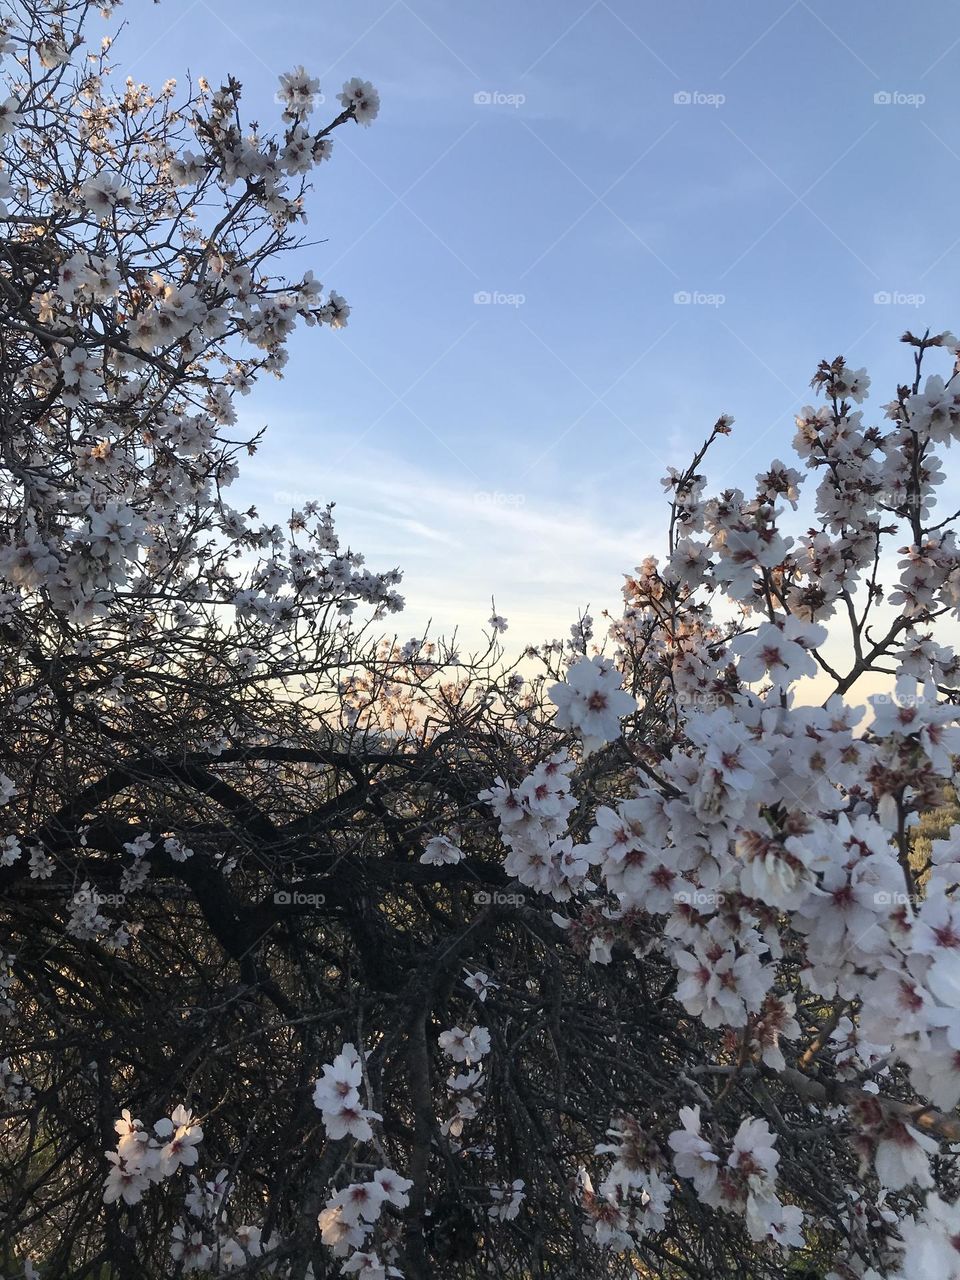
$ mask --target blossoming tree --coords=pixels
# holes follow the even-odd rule
[[[960,1276],[960,1209],[953,1151],[960,1138],[960,830],[917,850],[912,827],[954,787],[960,666],[944,632],[960,606],[960,557],[938,457],[960,433],[954,336],[905,334],[915,367],[874,426],[862,417],[870,379],[838,358],[815,372],[821,403],[798,414],[794,467],[776,460],[750,490],[705,497],[704,458],[732,429],[722,416],[688,470],[668,475],[666,546],[626,580],[624,612],[598,646],[589,617],[513,666],[503,661],[496,614],[486,652],[464,657],[442,642],[378,640],[382,617],[400,607],[397,572],[374,573],[338,541],[330,508],[309,504],[280,529],[230,507],[226,491],[256,440],[235,439],[235,398],[284,367],[284,340],[298,323],[336,329],[349,318],[344,298],[281,268],[304,216],[308,176],[330,157],[334,130],[373,121],[379,98],[367,82],[347,82],[334,120],[315,123],[319,84],[300,68],[280,79],[277,134],[242,124],[240,85],[111,89],[111,52],[87,0],[19,0],[3,31],[0,413],[0,1086],[0,1268],[9,1277],[329,1276],[503,1278],[784,1276],[869,1280]]]

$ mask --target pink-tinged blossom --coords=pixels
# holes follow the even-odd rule
[[[803,622],[791,614],[781,622],[762,622],[756,632],[743,634],[732,641],[727,655],[737,661],[737,673],[744,682],[753,683],[765,678],[777,687],[784,687],[800,679],[815,676],[819,670],[811,651],[825,642],[827,633],[825,627]]]
[[[427,843],[419,860],[422,864],[439,866],[456,864],[461,861],[463,854],[461,849],[451,840],[445,836],[434,836]]]
[[[574,731],[582,738],[585,752],[591,752],[620,736],[620,719],[636,709],[636,700],[622,689],[622,678],[611,659],[596,656],[581,659],[570,667],[565,683],[552,686],[549,692],[550,699],[558,708],[556,720],[559,727]]]
[[[733,1147],[727,1162],[728,1167],[736,1171],[745,1178],[769,1179],[775,1176],[779,1155],[775,1148],[776,1136],[772,1133],[766,1119],[749,1117],[741,1122],[733,1141]]]
[[[725,540],[719,549],[720,558],[715,569],[715,574],[724,584],[729,595],[736,600],[747,600],[752,597],[754,588],[760,580],[758,574],[776,567],[785,559],[788,551],[788,543],[777,534],[765,536],[756,531],[732,529],[727,534]]]
[[[175,1224],[171,1234],[170,1256],[172,1261],[178,1265],[184,1273],[207,1270],[213,1257],[213,1251],[205,1242],[201,1231],[190,1231],[181,1224]]]
[[[120,1199],[130,1205],[138,1203],[151,1184],[160,1182],[175,1175],[182,1166],[189,1167],[197,1163],[198,1155],[197,1148],[203,1137],[203,1131],[191,1112],[179,1104],[169,1116],[161,1118],[154,1126],[152,1135],[126,1108],[114,1127],[118,1137],[116,1150],[107,1152],[106,1157],[111,1166],[104,1184],[104,1202],[108,1204]]]
[[[748,952],[739,954],[733,945],[726,946],[715,940],[706,940],[697,943],[692,951],[678,951],[673,959],[682,976],[677,989],[677,998],[691,1014],[699,1017],[707,1027],[716,1028],[725,1025],[736,1027],[745,1025],[749,1013],[758,1011],[773,978],[773,971],[765,971],[757,956]]]
[[[193,1117],[192,1113],[181,1105],[174,1110],[169,1120],[159,1122],[155,1129],[159,1138],[168,1138],[161,1149],[159,1159],[161,1171],[165,1177],[171,1176],[180,1166],[191,1167],[197,1163],[198,1157],[197,1147],[203,1138],[203,1130]]]
[[[362,1079],[362,1062],[353,1044],[346,1044],[331,1064],[324,1065],[322,1077],[315,1082],[313,1097],[314,1104],[322,1113],[324,1126],[329,1136],[334,1139],[352,1137],[360,1141],[369,1141],[373,1136],[369,1121],[382,1118],[378,1114],[363,1107],[359,1092]]]
[[[409,1203],[409,1192],[413,1186],[413,1182],[409,1179],[403,1177],[392,1170],[384,1168],[377,1171],[374,1176],[374,1180],[381,1189],[384,1200],[400,1210],[407,1207]]]
[[[916,1216],[904,1216],[898,1223],[899,1242],[896,1247],[903,1250],[903,1268],[892,1276],[892,1280],[954,1280],[960,1271],[960,1201],[948,1203],[938,1195],[930,1193]]]
[[[925,1189],[933,1185],[929,1156],[938,1151],[939,1145],[935,1139],[891,1117],[886,1121],[874,1155],[874,1164],[878,1178],[883,1186],[892,1191],[899,1191],[913,1184]]]
[[[363,1223],[375,1223],[379,1217],[386,1193],[382,1185],[375,1181],[351,1184],[335,1194],[330,1203],[340,1208],[342,1220],[351,1226],[357,1226]]]
[[[298,116],[308,114],[313,110],[320,87],[319,80],[310,76],[301,64],[291,72],[281,74],[278,96],[285,106],[285,114],[292,118]]]
[[[109,1151],[105,1156],[112,1166],[104,1183],[103,1203],[110,1204],[122,1199],[127,1205],[133,1205],[139,1202],[150,1181],[137,1167],[128,1165],[117,1152]]]
[[[525,1182],[521,1179],[517,1179],[511,1184],[503,1186],[490,1186],[489,1191],[492,1203],[488,1210],[488,1217],[495,1221],[512,1221],[518,1216],[521,1205],[525,1197]]]
[[[805,1243],[802,1228],[804,1217],[803,1211],[798,1206],[783,1204],[772,1190],[768,1187],[748,1192],[744,1214],[748,1233],[753,1241],[771,1240],[783,1249],[802,1247]]]
[[[464,970],[467,975],[464,981],[464,985],[473,992],[481,1002],[485,1002],[489,993],[498,989],[500,984],[483,971],[472,972]]]
[[[358,1251],[342,1264],[341,1270],[343,1274],[356,1276],[358,1280],[386,1280],[387,1270],[376,1253]]]
[[[807,847],[801,845],[789,850],[785,844],[758,831],[747,830],[741,833],[737,842],[736,851],[740,866],[740,887],[744,895],[781,910],[797,910],[816,888],[816,876]]]
[[[340,102],[345,110],[353,109],[357,123],[368,127],[378,115],[380,107],[380,99],[377,91],[370,82],[354,78],[344,84],[342,90],[338,96]]]
[[[456,1062],[476,1063],[489,1053],[491,1045],[489,1031],[485,1028],[476,1025],[468,1032],[457,1026],[440,1034],[438,1040],[440,1047],[446,1055]]]
[[[960,390],[955,385],[948,388],[940,375],[933,374],[927,377],[922,391],[909,396],[906,403],[912,429],[929,435],[930,439],[940,443],[948,443],[960,435]]]
[[[712,1203],[717,1182],[720,1158],[711,1145],[702,1135],[700,1125],[700,1106],[682,1107],[679,1113],[682,1128],[671,1133],[668,1138],[669,1144],[674,1153],[673,1163],[678,1176],[691,1180],[698,1195],[705,1203]]]

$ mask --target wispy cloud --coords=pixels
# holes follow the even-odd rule
[[[343,541],[363,552],[372,568],[401,567],[408,607],[397,624],[402,633],[418,631],[429,618],[440,632],[461,631],[477,638],[490,611],[490,596],[511,622],[510,636],[520,645],[565,633],[581,609],[589,606],[596,617],[603,608],[618,609],[621,576],[655,547],[655,521],[638,521],[632,503],[604,511],[601,494],[578,509],[536,491],[515,492],[507,481],[498,489],[482,489],[460,476],[443,477],[405,460],[402,455],[373,448],[351,451],[348,465],[331,474],[320,455],[306,461],[292,441],[305,434],[299,421],[274,417],[273,429],[242,492],[243,502],[253,501],[264,517],[279,521],[308,499],[337,501],[337,525]],[[325,436],[324,454],[338,454],[337,442]]]

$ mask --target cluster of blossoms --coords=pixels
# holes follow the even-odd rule
[[[611,659],[596,656],[592,658],[583,657],[570,665],[565,683],[554,686],[549,693],[558,710],[556,720],[559,727],[574,731],[582,740],[585,755],[620,736],[620,720],[636,708],[636,700],[622,689],[622,676]],[[574,628],[574,643],[583,635],[581,626]]]
[[[455,1150],[467,1123],[476,1119],[483,1104],[486,1083],[482,1066],[468,1067],[459,1073],[454,1068],[445,1080],[449,1103],[449,1113],[441,1125],[442,1133],[450,1137],[452,1146]]]
[[[345,1258],[340,1270],[345,1274],[356,1274],[363,1280],[381,1280],[385,1276],[402,1277],[402,1272],[390,1262],[381,1262],[378,1254],[364,1247],[387,1205],[400,1210],[408,1206],[411,1181],[386,1168],[377,1169],[372,1179],[347,1185],[328,1199],[319,1218],[321,1237],[337,1257]],[[381,1246],[388,1259],[396,1254],[395,1245],[387,1239],[385,1248]]]
[[[17,1008],[12,993],[15,980],[13,968],[14,956],[10,954],[0,951],[0,1023],[11,1025],[16,1023],[17,1017]]]
[[[281,1243],[275,1234],[266,1239],[259,1227],[247,1225],[230,1225],[228,1204],[233,1185],[227,1170],[220,1170],[213,1180],[202,1182],[194,1175],[190,1175],[190,1187],[184,1199],[188,1217],[173,1227],[170,1249],[170,1259],[184,1274],[196,1271],[220,1275],[247,1266]]]
[[[656,1144],[647,1138],[633,1116],[625,1115],[607,1133],[615,1142],[598,1144],[596,1155],[615,1155],[614,1163],[596,1191],[586,1170],[582,1170],[580,1180],[583,1206],[587,1219],[585,1230],[593,1233],[599,1244],[621,1252],[631,1250],[646,1234],[659,1232],[664,1228],[673,1189],[663,1173],[661,1156]]]
[[[291,604],[334,600],[347,611],[364,602],[386,611],[398,608],[397,574],[371,575],[353,553],[340,553],[328,511],[303,545],[228,508],[222,493],[237,475],[234,395],[247,394],[262,373],[282,374],[286,343],[298,323],[339,328],[347,323],[350,307],[334,290],[325,297],[311,271],[293,283],[269,275],[269,259],[290,244],[289,226],[305,220],[303,200],[308,174],[331,155],[331,131],[351,120],[367,126],[377,115],[380,100],[372,85],[354,78],[342,86],[340,114],[325,128],[309,124],[320,87],[300,68],[281,77],[284,128],[280,136],[244,134],[239,126],[240,87],[234,80],[215,91],[203,80],[195,97],[175,104],[173,81],[158,95],[130,81],[121,105],[106,92],[106,63],[95,77],[78,70],[79,92],[72,90],[70,52],[56,66],[55,88],[20,78],[15,62],[0,154],[7,216],[23,235],[11,238],[0,269],[8,283],[3,312],[14,379],[7,389],[13,434],[0,469],[0,508],[7,516],[0,542],[0,574],[30,600],[41,594],[68,618],[104,618],[124,600],[149,601],[157,574],[176,573],[181,613],[218,604],[253,616],[270,630],[292,624]],[[214,536],[226,537],[238,551],[262,550],[270,563],[244,581],[222,553],[211,555]],[[61,141],[77,149],[70,190],[56,194],[48,177]],[[137,164],[117,170],[118,140],[133,130],[141,132]],[[198,210],[215,198],[225,205],[215,231],[205,236]],[[22,32],[12,30],[10,47],[27,65],[35,50]],[[174,630],[184,620],[171,610],[153,622]],[[202,516],[187,533],[181,514],[194,507]],[[143,238],[143,225],[165,228],[150,247]]]
[[[446,1088],[449,1104],[449,1113],[441,1127],[443,1133],[451,1138],[452,1148],[457,1151],[465,1124],[476,1119],[483,1104],[486,1082],[482,1061],[491,1051],[491,1038],[487,1028],[475,1025],[468,1031],[458,1025],[439,1034],[438,1043],[444,1055],[464,1070],[458,1072],[455,1067],[447,1077]],[[488,985],[484,984],[478,994],[481,1001],[485,999]]]
[[[319,1218],[321,1237],[337,1257],[345,1259],[340,1268],[344,1274],[357,1275],[362,1280],[382,1280],[386,1277],[402,1277],[402,1272],[392,1264],[396,1251],[396,1241],[388,1232],[381,1247],[388,1261],[381,1262],[379,1255],[365,1248],[369,1237],[376,1227],[386,1205],[398,1210],[407,1208],[412,1182],[388,1168],[379,1168],[371,1179],[346,1185],[328,1199]],[[361,1107],[360,1090],[363,1079],[363,1062],[353,1044],[346,1044],[332,1062],[324,1066],[322,1077],[315,1082],[313,1104],[321,1111],[326,1132],[334,1140],[351,1138],[369,1143],[374,1137],[369,1121],[382,1119],[379,1115]]]
[[[88,881],[84,881],[79,889],[70,900],[66,930],[70,936],[84,940],[98,940],[110,950],[120,950],[127,946],[131,936],[125,924],[116,925],[100,911],[100,897]]]
[[[3,452],[0,458],[0,599],[5,727],[0,878],[18,888],[17,955],[0,961],[0,1018],[18,1039],[0,1063],[6,1146],[42,1175],[37,1135],[63,1136],[69,1097],[83,1116],[123,1081],[128,1096],[150,1097],[151,1070],[110,1030],[103,1068],[77,1073],[98,989],[117,991],[118,1028],[142,1023],[141,992],[165,990],[155,971],[196,974],[196,1079],[212,1081],[224,1132],[280,1079],[310,1079],[328,991],[346,1020],[352,974],[363,972],[354,1011],[384,1013],[375,1064],[348,1043],[312,1086],[328,1183],[307,1189],[251,1126],[249,1165],[169,1189],[172,1214],[150,1190],[197,1165],[202,1128],[183,1106],[148,1130],[124,1111],[97,1220],[47,1192],[18,1219],[60,1270],[101,1255],[98,1231],[119,1219],[123,1241],[178,1272],[258,1272],[312,1277],[308,1255],[325,1246],[344,1274],[366,1280],[463,1270],[508,1276],[544,1270],[522,1252],[558,1221],[585,1226],[550,1247],[597,1273],[663,1262],[662,1231],[682,1271],[683,1227],[709,1222],[780,1273],[785,1251],[834,1245],[832,1280],[957,1280],[960,1208],[940,1144],[955,1141],[960,1090],[960,826],[917,855],[914,826],[953,787],[960,746],[960,657],[931,630],[960,614],[960,553],[952,518],[938,519],[945,449],[960,437],[960,389],[946,368],[927,377],[921,362],[960,354],[954,334],[908,335],[916,371],[874,426],[863,419],[870,378],[838,358],[818,366],[813,385],[826,399],[797,415],[794,467],[776,458],[751,487],[708,497],[699,462],[733,422],[724,414],[691,468],[668,474],[669,542],[629,577],[609,656],[591,653],[593,619],[540,651],[550,674],[526,692],[521,674],[469,691],[458,653],[420,638],[384,642],[358,664],[353,612],[398,610],[397,572],[375,573],[338,538],[331,508],[302,502],[281,528],[225,500],[239,470],[238,405],[263,375],[281,376],[296,327],[342,329],[350,304],[307,272],[287,280],[272,267],[304,221],[308,177],[331,157],[333,130],[377,118],[377,90],[358,78],[342,85],[337,116],[320,126],[321,84],[301,66],[279,78],[277,132],[242,125],[241,86],[108,90],[110,47],[86,54],[75,4],[35,4],[24,24],[1,22],[0,165]],[[296,934],[262,884],[308,882],[307,866],[353,896]],[[502,887],[502,870],[524,887],[521,938],[508,911],[461,912],[462,881]],[[103,911],[102,882],[157,912],[116,926]],[[822,1189],[808,1196],[802,1146],[829,1133]],[[161,878],[191,892],[189,917],[159,909]],[[447,1008],[461,971],[484,1026]],[[427,730],[430,681],[458,731]],[[182,1044],[179,1003],[157,1036]],[[333,674],[324,706],[310,702],[319,669]],[[239,1206],[261,1195],[268,1209],[259,1228]],[[836,657],[838,632],[850,624],[849,669]],[[394,1172],[408,1149],[419,1184]],[[812,489],[813,524],[793,514]],[[301,700],[270,701],[295,678]],[[508,627],[493,605],[491,646]],[[864,677],[892,690],[860,697]],[[34,985],[15,1009],[20,974]],[[538,1139],[516,1141],[520,1116]],[[73,1240],[47,1247],[64,1222]]]
[[[124,1110],[114,1127],[118,1137],[117,1149],[105,1153],[112,1166],[105,1181],[103,1199],[107,1205],[121,1199],[128,1205],[138,1204],[149,1186],[174,1176],[181,1167],[192,1168],[198,1161],[197,1145],[203,1140],[203,1130],[191,1112],[179,1104],[169,1116],[158,1120],[151,1131],[145,1130],[141,1122],[133,1118],[128,1110]]]
[[[486,1028],[475,1026],[468,1032],[458,1026],[439,1034],[438,1042],[443,1052],[455,1062],[470,1064],[478,1062],[490,1052],[490,1035]]]
[[[282,529],[228,505],[226,493],[238,473],[237,458],[257,444],[236,439],[237,403],[264,374],[283,376],[287,342],[298,325],[339,329],[348,324],[350,305],[308,272],[291,280],[275,274],[274,260],[296,242],[291,230],[306,221],[304,199],[310,175],[331,156],[333,131],[351,122],[368,127],[379,113],[379,95],[369,82],[351,78],[338,94],[339,114],[326,126],[312,122],[321,88],[301,67],[280,77],[281,128],[277,135],[241,127],[241,86],[233,79],[216,89],[201,78],[196,92],[178,100],[173,80],[157,93],[134,81],[111,93],[110,41],[88,54],[84,3],[2,20],[0,38],[7,92],[0,92],[0,197],[8,234],[0,251],[5,343],[2,394],[7,431],[0,466],[0,619],[19,654],[44,653],[46,609],[56,617],[54,648],[67,655],[71,709],[98,725],[101,716],[137,706],[127,674],[173,667],[201,632],[238,656],[226,679],[253,678],[261,660],[282,672],[303,639],[366,604],[377,614],[399,609],[398,572],[375,573],[337,538],[331,507],[306,502]],[[109,896],[79,875],[65,901],[67,938],[113,953],[128,947],[141,926],[110,921],[102,906],[141,891],[152,871],[193,858],[188,842],[172,831],[158,839],[146,832],[123,844],[124,867]],[[196,1163],[202,1129],[180,1106],[149,1131],[124,1111],[103,1199],[135,1206],[149,1187]],[[190,1219],[176,1229],[170,1254],[179,1271],[229,1271],[272,1247],[254,1226],[227,1226],[225,1174],[187,1195]],[[20,813],[0,836],[0,867],[50,880],[58,867],[55,853],[21,838]],[[329,1134],[368,1137],[370,1112],[351,1110],[347,1088],[323,1112]],[[23,725],[43,721],[45,692],[29,678],[10,709]],[[119,649],[126,669],[103,684],[89,680],[91,666]],[[189,748],[218,756],[230,740],[219,730],[209,739],[199,724]],[[8,1103],[31,1092],[5,1059],[2,1080]],[[343,1055],[334,1065],[333,1086],[354,1076]],[[0,805],[16,798],[13,781],[0,773]],[[235,860],[221,853],[217,865],[229,873]]]
[[[813,381],[830,403],[800,413],[795,447],[808,468],[823,471],[816,498],[821,528],[793,540],[781,531],[782,502],[796,507],[804,476],[778,461],[758,477],[755,497],[734,489],[707,501],[698,473],[674,473],[663,482],[672,499],[671,551],[665,568],[649,558],[627,583],[628,610],[613,630],[624,671],[630,662],[671,691],[672,734],[656,760],[643,743],[634,747],[637,781],[622,800],[599,805],[585,842],[571,841],[567,760],[538,766],[522,783],[483,794],[499,820],[509,874],[537,891],[569,899],[565,924],[579,939],[592,932],[591,957],[608,963],[616,940],[640,955],[657,948],[677,971],[676,1000],[708,1029],[728,1034],[739,1062],[782,1074],[789,1064],[784,1045],[802,1038],[797,1002],[817,997],[836,1011],[820,1037],[828,1045],[845,1010],[858,1010],[855,1076],[879,1063],[905,1068],[918,1096],[950,1110],[960,1097],[960,826],[933,845],[928,867],[911,865],[910,833],[920,813],[939,802],[960,753],[960,704],[942,692],[960,685],[957,654],[919,629],[934,616],[960,611],[960,551],[951,532],[923,530],[944,476],[929,446],[960,440],[960,392],[937,375],[885,408],[893,431],[864,427],[860,410],[870,379],[839,361],[821,364]],[[743,1215],[752,1240],[802,1246],[802,1211],[778,1199],[776,1138],[762,1119],[744,1118],[725,1159],[700,1132],[699,1107],[685,1107],[680,1128],[670,1135],[677,1174],[690,1180],[704,1205]],[[861,1157],[888,1193],[931,1188],[936,1138],[920,1130],[870,1082],[843,1097]],[[654,1159],[638,1155],[639,1129],[620,1132],[619,1163],[587,1205],[597,1229],[611,1245],[628,1250],[645,1230],[661,1227],[669,1192]],[[620,736],[620,720],[636,707],[611,660],[598,657],[571,665],[565,685],[551,691],[558,726],[584,738],[584,754]],[[862,585],[867,613],[881,607],[876,577],[892,515],[906,521],[914,538],[901,554],[881,640],[855,621],[855,668],[845,681],[822,655],[842,603],[855,620],[853,592]],[[861,673],[879,667],[897,678],[894,693],[869,695],[870,712],[842,696]],[[828,677],[838,688],[819,707],[797,697],[799,683]],[[960,344],[946,333],[909,341],[922,354],[940,348],[957,358]],[[719,591],[738,615],[717,623],[698,593]],[[936,1275],[953,1278],[958,1259],[942,1239],[923,1248],[951,1259]],[[785,966],[795,975],[796,991],[783,990]],[[651,919],[638,947],[635,924]],[[713,435],[727,434],[731,420],[722,418]],[[940,1201],[923,1223],[940,1221]]]
[[[346,1044],[333,1062],[324,1066],[322,1077],[315,1082],[313,1097],[314,1105],[321,1111],[326,1132],[333,1139],[351,1137],[361,1141],[370,1141],[373,1135],[369,1120],[382,1118],[376,1113],[365,1109],[361,1104],[360,1089],[363,1079],[363,1065],[359,1053],[352,1044]]]
[[[258,1226],[231,1225],[227,1206],[234,1182],[224,1169],[213,1180],[204,1182],[192,1175],[185,1201],[188,1217],[173,1229],[169,1256],[183,1273],[198,1271],[222,1274],[246,1265],[283,1243],[275,1233],[266,1239]],[[105,1181],[103,1199],[107,1205],[119,1200],[130,1206],[138,1204],[149,1187],[175,1175],[181,1167],[194,1168],[204,1132],[191,1112],[179,1105],[169,1117],[156,1122],[151,1133],[125,1110],[115,1126],[118,1137],[117,1149],[106,1153],[112,1167]],[[369,1280],[403,1276],[397,1268],[380,1262],[376,1254],[361,1250],[386,1204],[402,1210],[407,1204],[411,1182],[388,1169],[379,1169],[370,1182],[351,1184],[331,1196],[319,1218],[321,1237],[337,1256],[345,1259],[342,1271]],[[332,1138],[354,1137],[364,1142],[373,1136],[368,1121],[380,1117],[359,1107],[360,1060],[353,1046],[347,1045],[316,1083],[314,1101],[323,1114],[325,1128]],[[29,1100],[30,1091],[5,1061],[0,1069],[7,1102]]]
[[[506,872],[533,890],[564,900],[583,885],[589,870],[589,861],[574,848],[572,840],[565,834],[569,817],[577,803],[570,790],[574,761],[564,752],[559,752],[541,764],[515,788],[499,779],[493,788],[481,794],[480,799],[488,802],[499,820],[502,839],[510,851],[504,863]]]
[[[732,1140],[726,1161],[701,1134],[700,1107],[681,1108],[680,1117],[682,1127],[669,1135],[669,1143],[674,1153],[673,1161],[677,1176],[691,1180],[701,1201],[709,1206],[743,1214],[750,1237],[757,1242],[768,1238],[784,1248],[803,1244],[802,1230],[803,1213],[797,1206],[782,1204],[775,1192],[777,1166],[780,1156],[775,1149],[776,1139],[765,1120],[751,1117],[743,1120]]]
[[[691,1181],[702,1204],[743,1215],[748,1233],[754,1241],[770,1241],[784,1248],[802,1244],[802,1211],[795,1206],[782,1204],[774,1191],[779,1155],[775,1149],[776,1138],[763,1119],[747,1118],[739,1125],[725,1161],[701,1134],[699,1106],[680,1109],[681,1128],[668,1135],[676,1176]],[[663,1230],[674,1191],[667,1162],[657,1142],[644,1132],[633,1116],[627,1115],[608,1134],[616,1142],[598,1145],[596,1155],[613,1154],[615,1160],[596,1193],[585,1169],[581,1176],[584,1207],[598,1242],[622,1252],[634,1248],[645,1235]]]

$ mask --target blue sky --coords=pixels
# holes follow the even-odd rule
[[[734,414],[737,426],[712,459],[711,486],[746,485],[773,456],[788,457],[794,411],[807,401],[816,360],[841,353],[872,372],[877,407],[908,374],[903,328],[958,328],[960,141],[956,136],[960,9],[948,0],[848,0],[840,6],[821,0],[492,0],[471,4],[424,0],[290,0],[280,7],[242,0],[165,0],[127,6],[129,26],[115,52],[123,69],[151,83],[189,70],[218,82],[229,70],[243,82],[249,117],[273,124],[277,76],[300,62],[319,77],[332,115],[343,79],[359,74],[379,87],[383,110],[372,128],[337,131],[333,161],[318,174],[310,206],[313,246],[302,261],[354,307],[343,333],[304,331],[293,343],[286,379],[262,384],[242,405],[245,426],[270,426],[265,446],[246,470],[241,496],[275,519],[308,496],[337,501],[342,534],[377,567],[402,566],[409,609],[397,626],[405,639],[432,617],[438,630],[476,633],[494,595],[517,643],[562,634],[582,606],[617,608],[621,574],[661,546],[661,474],[684,462],[722,411]]]

